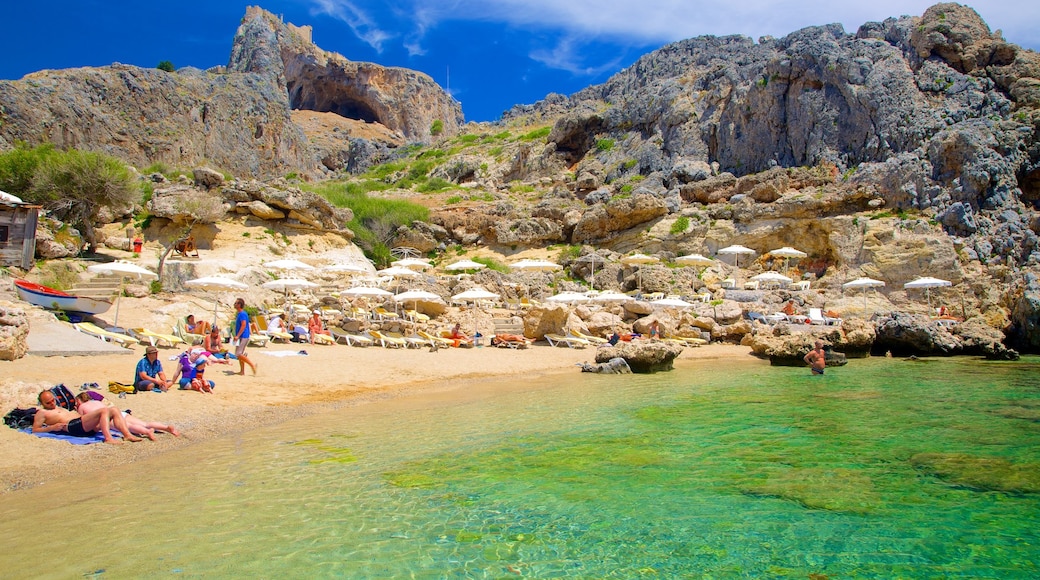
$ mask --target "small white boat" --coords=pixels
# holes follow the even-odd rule
[[[73,295],[45,286],[24,280],[16,279],[14,285],[17,293],[22,300],[46,309],[61,310],[67,312],[89,314],[93,315],[106,312],[112,305],[111,301]]]

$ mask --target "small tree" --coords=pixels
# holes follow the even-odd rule
[[[158,282],[162,280],[164,264],[170,253],[174,251],[178,243],[187,239],[195,225],[202,223],[215,223],[225,216],[225,209],[219,197],[199,192],[192,192],[179,197],[174,203],[174,207],[179,214],[188,216],[188,220],[180,235],[176,237],[168,243],[164,243],[164,250],[160,257],[157,269]]]
[[[33,177],[32,199],[50,209],[55,217],[78,228],[88,244],[88,252],[96,252],[97,242],[94,226],[101,207],[125,208],[140,199],[140,190],[126,165],[116,158],[93,152],[71,150],[66,152],[56,152],[43,158]]]
[[[162,60],[164,61],[160,61],[156,68],[168,72],[174,72],[175,68],[172,62],[167,60]]]
[[[433,121],[430,128],[430,132],[432,136],[438,136],[442,133],[444,128],[443,121],[439,119]]]
[[[0,154],[0,190],[20,196],[30,201],[32,194],[33,178],[38,168],[47,157],[57,152],[52,144],[46,144],[31,148],[23,141],[15,142],[15,148]]]

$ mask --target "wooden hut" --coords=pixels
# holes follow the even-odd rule
[[[0,198],[0,266],[11,267],[19,267],[25,270],[29,270],[34,266],[35,250],[35,239],[40,206],[9,201]]]

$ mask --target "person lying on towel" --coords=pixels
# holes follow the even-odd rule
[[[138,442],[143,440],[131,433],[120,411],[114,407],[104,407],[95,409],[84,415],[58,407],[54,394],[49,390],[44,390],[37,397],[43,409],[36,412],[32,429],[33,433],[62,432],[77,437],[94,437],[97,432],[101,432],[106,443],[118,444],[123,442],[114,438],[110,432],[113,424],[126,441]]]
[[[132,415],[127,411],[122,411],[121,413],[131,433],[155,441],[155,431],[167,432],[178,438],[181,433],[172,425],[155,422],[146,422]],[[95,400],[88,392],[81,392],[76,397],[76,410],[82,416],[88,415],[96,410],[106,408],[106,404],[99,400]]]

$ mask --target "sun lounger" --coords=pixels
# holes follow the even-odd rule
[[[127,335],[111,332],[101,328],[94,324],[89,322],[81,322],[73,325],[77,330],[83,333],[100,339],[106,342],[114,342],[128,348],[130,344],[137,342],[137,339]]]
[[[270,337],[260,333],[257,324],[254,322],[250,322],[250,328],[251,332],[248,344],[259,347],[265,347],[270,340]]]
[[[375,318],[379,320],[395,320],[399,318],[399,315],[393,312],[391,312],[382,307],[377,307],[374,314]]]
[[[405,310],[405,315],[407,319],[413,322],[430,322],[430,316],[420,313],[415,310]]]
[[[831,317],[824,315],[821,308],[809,308],[809,324],[816,325],[840,325],[843,319]]]
[[[591,345],[591,343],[583,339],[575,337],[556,334],[545,334],[544,337],[551,346],[556,346],[563,345],[569,348],[584,348]]]
[[[201,344],[204,340],[204,336],[198,334],[188,333],[185,328],[183,321],[180,321],[173,326],[173,335],[179,338],[187,344],[192,345]]]
[[[402,339],[399,339],[387,336],[378,331],[370,330],[369,333],[374,340],[379,342],[384,348],[407,348],[408,346],[407,342]]]
[[[144,328],[130,328],[128,331],[130,335],[136,338],[142,343],[146,343],[152,346],[165,346],[174,347],[181,343],[185,343],[185,341],[179,337],[172,335],[156,333]]]
[[[433,335],[421,330],[417,331],[418,336],[426,340],[428,345],[432,346],[436,344],[439,347],[450,347],[454,345],[454,341],[448,338]]]
[[[383,334],[387,337],[393,339],[402,340],[405,342],[406,348],[422,348],[426,342],[425,340],[419,337],[409,337],[397,332],[384,332]]]
[[[571,335],[579,339],[584,340],[590,343],[599,345],[609,343],[608,339],[604,338],[597,337],[585,334],[579,331],[572,331]]]
[[[335,340],[342,343],[352,346],[370,346],[375,342],[372,338],[360,335],[350,333],[344,330],[334,328],[330,328],[329,330]]]
[[[271,330],[269,327],[269,322],[266,316],[258,314],[255,318],[255,322],[259,333],[269,337],[273,340],[280,340],[286,342],[290,342],[294,335],[284,331]]]
[[[313,333],[313,340],[314,344],[332,345],[336,344],[336,339],[329,334],[317,333]],[[329,332],[331,333],[331,329]]]
[[[533,343],[534,341],[522,335],[502,333],[494,335],[491,340],[491,345],[502,348],[525,349]]]

